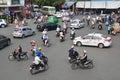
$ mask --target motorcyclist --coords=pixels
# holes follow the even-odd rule
[[[39,67],[39,70],[43,70],[44,64],[44,62],[40,59],[38,55],[36,54],[33,62],[33,66],[37,67],[35,68]]]
[[[42,54],[41,47],[39,47],[36,51],[36,55],[40,57],[41,61],[42,59]]]
[[[49,39],[47,34],[44,34],[42,38],[45,45],[47,44],[48,40]]]
[[[86,51],[85,49],[82,54],[80,56],[81,64],[84,65],[84,64],[87,60],[87,56]]]
[[[74,45],[73,44],[69,50],[69,59],[77,59],[78,55],[79,56],[78,52],[74,49]]]
[[[22,52],[22,48],[20,44],[17,49],[17,52],[18,60],[20,60],[20,56]]]
[[[60,38],[64,38],[63,39],[65,38],[65,34],[63,30],[61,30],[60,33]]]
[[[36,45],[36,41],[35,40],[31,40],[30,43],[30,50],[33,51],[33,49]]]
[[[43,35],[46,34],[47,34],[47,29],[44,29],[42,33]]]
[[[70,36],[76,37],[75,36],[75,29],[73,27],[70,32]]]
[[[56,31],[56,35],[59,36],[61,29],[61,27],[59,26],[57,26]]]
[[[67,33],[67,23],[66,19],[63,23],[63,28],[65,33]]]

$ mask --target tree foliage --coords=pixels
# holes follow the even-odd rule
[[[37,4],[41,6],[44,6],[42,5],[47,6],[58,6],[64,3],[66,1],[64,0],[31,0],[32,2]]]

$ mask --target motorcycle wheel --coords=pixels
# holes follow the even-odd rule
[[[71,66],[72,70],[78,69],[78,65],[76,63],[72,63]]]
[[[48,64],[46,64],[44,69],[45,71],[48,70],[49,67]]]
[[[28,55],[27,54],[19,57],[21,57],[21,59],[28,60]]]
[[[92,69],[93,67],[93,62],[92,62],[88,64],[87,63],[88,69]]]
[[[12,61],[14,60],[14,56],[13,55],[9,55],[8,58],[11,62]]]
[[[35,73],[36,72],[32,69],[31,68],[30,72],[33,76]]]

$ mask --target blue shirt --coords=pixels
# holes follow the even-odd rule
[[[110,30],[112,28],[109,26],[108,25],[107,30]]]
[[[41,60],[42,58],[42,52],[38,50],[36,50],[36,55],[40,57]]]

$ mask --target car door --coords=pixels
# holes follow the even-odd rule
[[[46,23],[48,24],[45,24],[45,28],[48,30],[52,29],[51,28],[51,27],[50,23]]]
[[[91,35],[87,35],[83,37],[82,38],[82,45],[90,45],[91,43],[92,36]]]
[[[7,42],[6,37],[2,36],[0,36],[0,48],[1,48],[7,44]]]
[[[27,28],[27,33],[28,35],[32,35],[32,29],[31,28]]]
[[[23,28],[22,31],[23,35],[27,36],[28,34],[27,28]]]
[[[57,25],[55,23],[51,23],[51,30],[55,30]]]
[[[96,46],[98,46],[98,44],[101,39],[99,36],[93,35],[91,42],[91,45]]]

